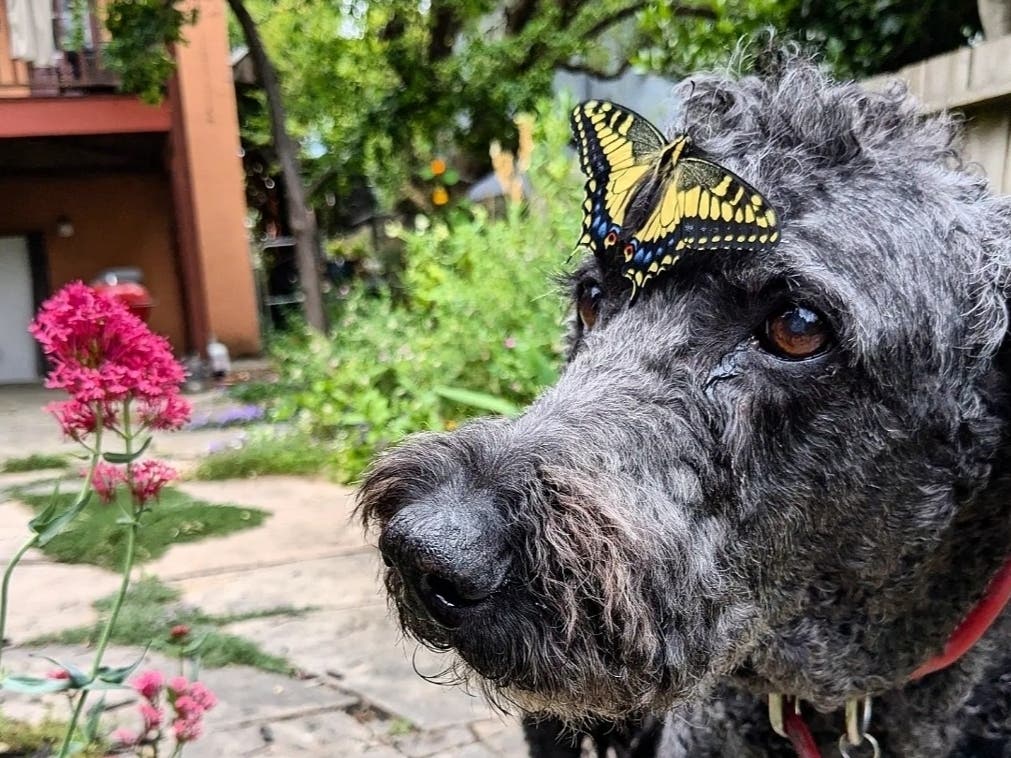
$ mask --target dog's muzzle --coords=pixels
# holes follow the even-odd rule
[[[412,612],[428,618],[446,629],[458,629],[477,611],[484,611],[492,604],[495,593],[505,582],[510,566],[504,538],[504,525],[492,502],[478,494],[464,495],[443,491],[425,499],[412,503],[398,511],[383,529],[379,545],[385,564],[401,576],[404,590],[401,600]]]

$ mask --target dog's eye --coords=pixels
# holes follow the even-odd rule
[[[577,312],[584,328],[588,331],[593,328],[597,320],[599,305],[603,294],[601,289],[595,282],[588,282],[580,285],[577,300]]]
[[[828,347],[831,340],[831,332],[825,318],[815,310],[801,305],[792,305],[775,314],[766,320],[763,343],[766,349],[779,357],[791,360],[798,360],[808,358],[823,352]]]

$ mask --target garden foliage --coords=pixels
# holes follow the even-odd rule
[[[336,468],[343,479],[353,479],[375,453],[413,431],[449,429],[470,416],[491,412],[509,413],[527,403],[556,378],[564,343],[564,305],[555,276],[563,270],[579,230],[579,180],[573,176],[574,162],[568,147],[567,107],[560,104],[541,108],[530,175],[533,198],[494,210],[476,206],[435,222],[418,216],[412,229],[389,229],[405,242],[405,268],[399,290],[368,293],[364,287],[352,290],[334,321],[333,336],[307,335],[282,340],[274,346],[282,374],[273,413],[282,419],[294,419],[316,437],[335,442]]]

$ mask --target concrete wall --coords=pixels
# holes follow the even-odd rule
[[[198,262],[198,274],[206,299],[207,330],[226,343],[236,355],[256,353],[260,346],[258,319],[248,237],[244,222],[246,210],[235,97],[227,38],[227,12],[224,0],[194,0],[193,4],[198,10],[198,24],[186,30],[187,44],[178,47],[178,103],[185,146],[184,164],[193,211],[192,228]]]
[[[154,330],[168,337],[177,351],[184,348],[186,335],[172,229],[170,188],[167,176],[155,174],[116,174],[106,176],[0,179],[0,236],[42,233],[51,286],[53,290],[74,279],[90,280],[102,269],[115,266],[137,266],[143,270],[146,283],[156,303],[150,323]],[[66,238],[56,235],[56,219],[61,216],[68,218],[74,226],[74,235]]]

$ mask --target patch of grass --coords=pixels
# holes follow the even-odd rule
[[[32,454],[27,456],[6,459],[0,467],[0,473],[16,473],[52,469],[66,469],[69,464],[67,457],[61,454]]]
[[[196,499],[175,488],[166,488],[157,503],[142,516],[142,526],[138,534],[136,557],[138,564],[161,557],[172,544],[198,541],[209,537],[225,535],[261,525],[269,514],[258,509],[212,503]],[[118,502],[107,504],[96,501],[91,502],[69,528],[42,548],[46,555],[59,562],[92,564],[117,571],[122,563],[127,535],[126,529],[115,521],[121,516],[121,508],[129,509],[129,495],[121,490]],[[12,495],[39,512],[46,507],[52,496],[22,488],[13,490]],[[74,493],[59,495],[66,507],[73,501]]]
[[[312,609],[283,606],[234,615],[213,615],[179,602],[180,592],[154,577],[144,577],[129,589],[111,640],[115,644],[134,646],[152,645],[150,649],[177,656],[180,647],[169,639],[169,631],[174,625],[185,624],[191,628],[190,640],[203,640],[198,652],[201,665],[214,668],[230,665],[248,665],[266,671],[284,674],[292,674],[293,666],[284,658],[267,653],[254,643],[238,636],[222,632],[220,628],[228,624],[253,618],[296,616]],[[77,627],[33,640],[30,645],[57,644],[93,644],[97,642],[101,629],[101,620],[93,627]],[[98,600],[93,606],[102,614],[107,613],[113,601],[113,596]]]
[[[285,435],[254,437],[240,447],[212,453],[201,462],[194,474],[195,478],[201,480],[220,480],[238,478],[247,478],[264,475],[304,475],[322,473],[332,466],[333,451],[324,444],[301,434]]]
[[[20,756],[29,757],[54,755],[62,742],[67,727],[66,723],[48,718],[37,724],[31,724],[11,719],[0,713],[0,756]],[[107,754],[105,747],[101,744],[90,746],[75,754],[79,758],[99,758]]]

